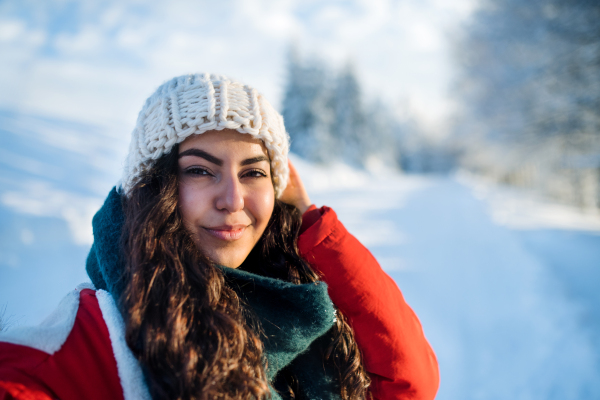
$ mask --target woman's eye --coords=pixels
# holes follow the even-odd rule
[[[207,169],[198,167],[190,167],[185,170],[185,174],[191,175],[202,176],[211,176],[212,174]]]
[[[263,177],[267,177],[267,176],[265,172],[261,170],[256,169],[254,170],[250,170],[243,174],[243,177],[259,178]]]

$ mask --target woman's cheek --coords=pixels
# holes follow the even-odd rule
[[[192,207],[189,203],[190,199],[190,196],[187,189],[186,189],[185,185],[180,185],[179,189],[178,200],[178,205],[180,213],[185,225],[190,219],[189,213]]]
[[[253,203],[252,207],[257,211],[254,212],[257,222],[257,226],[263,229],[265,229],[270,219],[273,212],[274,207],[275,197],[274,191],[271,186],[271,190],[264,190],[260,192],[260,193],[253,197]]]
[[[179,186],[178,206],[185,225],[189,228],[189,224],[194,225],[203,220],[204,214],[206,214],[205,208],[207,204],[207,200],[204,191],[197,187],[197,185],[183,183]]]

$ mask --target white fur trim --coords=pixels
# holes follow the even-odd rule
[[[95,290],[94,286],[90,283],[83,283],[64,297],[59,304],[56,310],[37,326],[31,327],[20,327],[9,330],[0,334],[0,341],[15,344],[26,346],[45,352],[51,355],[60,349],[65,342],[73,328],[79,306],[80,291],[87,288]]]
[[[97,290],[96,295],[103,317],[108,329],[114,355],[117,362],[118,373],[123,391],[124,399],[129,400],[152,399],[146,385],[141,367],[126,343],[124,322],[121,315],[111,294],[103,290]]]

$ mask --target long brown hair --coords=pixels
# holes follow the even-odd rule
[[[124,201],[125,221],[122,242],[125,258],[125,289],[120,301],[125,317],[127,343],[143,367],[152,399],[264,399],[269,397],[269,389],[264,367],[265,360],[260,333],[246,322],[247,311],[237,295],[225,282],[222,272],[201,253],[184,227],[178,209],[178,145],[170,153],[162,157],[141,178]],[[294,207],[276,200],[274,211],[265,233],[241,268],[298,283],[316,282],[320,278],[300,256],[296,245],[301,221],[300,212]],[[333,364],[338,373],[341,399],[366,399],[369,381],[351,328],[339,309],[337,321],[332,330],[332,341],[324,356],[324,360]],[[282,370],[289,385],[288,397],[295,398],[299,391],[293,375]]]

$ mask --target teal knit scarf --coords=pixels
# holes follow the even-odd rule
[[[263,340],[267,364],[267,375],[272,387],[272,399],[277,400],[288,398],[283,392],[285,385],[279,373],[283,368],[289,368],[298,380],[301,392],[297,398],[304,399],[322,399],[327,400],[340,399],[339,383],[332,368],[323,364],[323,352],[331,339],[329,332],[335,322],[335,311],[327,292],[327,287],[325,283],[302,284],[298,285],[272,278],[224,267],[223,271],[228,285],[239,295],[251,309],[258,320],[264,333]],[[122,280],[123,262],[120,256],[120,237],[124,219],[120,194],[113,188],[104,204],[94,217],[93,222],[94,242],[87,259],[86,270],[97,289],[107,290],[117,299],[125,287]]]

